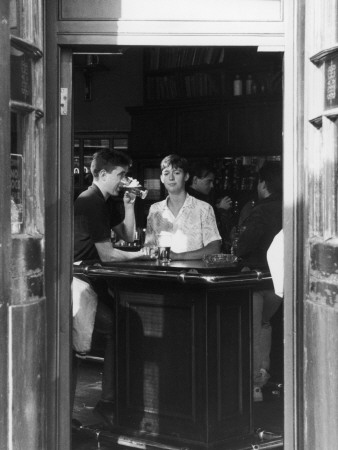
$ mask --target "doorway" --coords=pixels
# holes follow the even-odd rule
[[[282,138],[276,134],[267,138],[260,125],[265,119],[255,119],[261,114],[266,118],[274,117],[282,131],[282,92],[281,87],[282,75],[274,72],[277,59],[282,66],[282,57],[272,53],[270,65],[268,53],[261,58],[268,64],[269,78],[264,80],[262,67],[253,75],[253,68],[248,66],[247,58],[253,49],[242,48],[244,63],[241,70],[237,67],[225,75],[221,67],[230,49],[213,47],[183,48],[168,48],[161,54],[159,47],[147,49],[136,47],[129,47],[111,52],[105,49],[98,51],[77,49],[72,59],[73,87],[69,97],[73,99],[73,142],[65,144],[73,156],[72,167],[75,175],[79,174],[79,183],[74,179],[74,196],[85,187],[90,153],[103,146],[128,148],[136,162],[134,170],[143,183],[146,179],[145,170],[169,150],[178,148],[191,159],[204,158],[203,148],[213,149],[218,166],[226,158],[234,164],[240,156],[245,167],[253,165],[253,161],[265,155],[257,153],[257,149],[267,148],[275,138],[276,150],[268,157],[275,158],[282,157]],[[280,333],[275,351],[277,371],[275,389],[271,389],[270,406],[274,407],[278,404],[279,423],[283,421],[279,384],[283,381],[280,374],[283,369],[282,358],[282,310],[275,318],[275,329]],[[197,125],[205,122],[205,117],[212,117],[208,131],[196,137],[195,130],[201,128]],[[89,365],[91,375],[94,360],[100,374],[100,356],[94,354],[83,366]],[[242,85],[240,96],[234,95],[234,83],[238,74]],[[223,133],[219,120],[222,115],[226,117],[228,126],[227,133]],[[139,226],[143,228],[146,215],[144,210],[139,212]],[[232,58],[241,60],[241,49],[232,49]],[[246,137],[242,127],[243,123],[254,123]],[[110,123],[109,102],[114,105],[114,123]],[[224,188],[224,171],[219,172],[219,189]],[[179,58],[186,58],[183,66],[176,66]],[[156,119],[156,127],[144,126]],[[245,88],[251,79],[251,89],[250,94]],[[227,104],[230,97],[232,105],[231,115]],[[252,135],[256,136],[257,142],[252,143]],[[143,66],[148,63],[147,75]],[[224,144],[229,147],[224,153]],[[243,191],[239,185],[237,193]],[[126,72],[120,71],[122,65]],[[95,126],[96,119],[100,127]],[[161,131],[156,136],[156,129]],[[81,397],[81,404],[86,404]],[[90,412],[91,405],[85,412]],[[166,146],[163,151],[163,140]],[[142,159],[137,157],[142,153]],[[257,422],[257,426],[264,425]]]

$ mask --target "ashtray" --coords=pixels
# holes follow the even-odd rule
[[[203,257],[203,261],[208,265],[224,265],[237,263],[238,259],[235,255],[229,254],[224,254],[220,253],[222,254],[215,254],[207,255]]]

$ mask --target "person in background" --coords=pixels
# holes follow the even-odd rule
[[[124,209],[124,218],[113,199],[119,194],[121,181],[127,173],[131,164],[130,158],[124,153],[103,149],[94,154],[91,166],[91,171],[93,178],[93,183],[87,190],[81,193],[74,203],[74,263],[78,265],[81,261],[98,260],[105,262],[140,258],[145,259],[149,258],[143,251],[135,252],[126,252],[113,248],[111,241],[111,229],[118,237],[128,241],[133,241],[135,230],[135,218],[134,209],[135,195],[126,192],[123,197]],[[108,427],[113,426],[114,418],[114,358],[114,301],[107,282],[101,278],[90,278],[83,275],[75,275],[72,283],[73,333],[73,372],[72,405],[74,400],[76,387],[78,360],[91,350],[92,333],[94,329],[105,336],[106,345],[105,349],[101,399],[94,408],[94,413],[102,419]]]
[[[212,166],[205,162],[200,162],[196,162],[192,167],[188,184],[187,192],[198,199],[205,201],[212,205],[214,210],[217,224],[222,240],[222,250],[228,253],[231,245],[230,242],[230,235],[233,223],[232,222],[232,200],[228,195],[220,199],[213,205],[210,194],[213,188],[214,188],[215,174]]]
[[[258,173],[258,183],[257,187],[258,199],[257,205],[252,209],[242,224],[237,244],[237,256],[241,258],[245,270],[268,268],[267,257],[267,252],[275,236],[282,228],[282,168],[280,163],[267,161],[260,169]],[[267,383],[269,377],[271,342],[271,329],[270,320],[281,304],[281,298],[276,295],[273,289],[255,290],[253,296],[253,347],[254,401],[263,401],[262,387]]]
[[[147,223],[145,246],[152,246],[157,245],[157,235],[161,232],[168,232],[172,233],[171,260],[177,260],[201,259],[206,255],[219,253],[221,246],[221,237],[218,231],[213,209],[209,204],[190,195],[186,190],[185,185],[189,178],[188,167],[188,163],[186,159],[176,155],[169,155],[162,160],[161,165],[161,181],[164,185],[168,193],[167,199],[154,204],[150,208]]]

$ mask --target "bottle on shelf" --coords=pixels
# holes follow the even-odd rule
[[[252,93],[252,88],[253,82],[252,77],[250,74],[247,76],[246,83],[246,95],[251,95]]]
[[[253,82],[251,87],[251,91],[252,95],[256,95],[257,93],[257,84],[254,82]]]
[[[233,92],[234,96],[241,96],[242,94],[242,81],[240,77],[240,75],[236,75],[233,84]]]

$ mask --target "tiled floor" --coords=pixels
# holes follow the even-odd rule
[[[100,397],[101,389],[101,381],[102,363],[90,362],[82,362],[79,372],[76,397],[73,414],[73,418],[78,419],[84,426],[96,424],[100,426],[93,413],[93,408]],[[254,404],[254,427],[278,434],[283,434],[283,398],[271,394],[271,389],[265,393],[263,402]],[[83,431],[73,432],[73,439],[72,450],[92,450],[96,449],[105,450],[113,449],[119,447],[112,441],[107,443],[106,439],[100,440],[101,442],[97,442],[95,435],[89,435]],[[248,446],[244,442],[243,445],[231,447],[233,449],[238,449],[252,448]],[[128,447],[123,448],[128,449]]]

